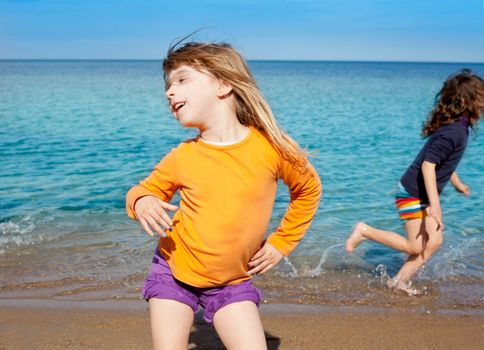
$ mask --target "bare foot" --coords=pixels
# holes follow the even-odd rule
[[[389,279],[386,283],[387,287],[401,291],[405,292],[408,296],[415,296],[420,295],[423,293],[422,292],[412,286],[411,282],[405,282],[401,281],[397,278],[392,278],[394,279]]]
[[[363,222],[358,222],[355,226],[352,232],[346,242],[346,251],[351,253],[361,242],[367,239],[364,232],[368,230],[368,225],[367,225]]]

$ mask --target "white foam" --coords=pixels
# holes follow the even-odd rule
[[[36,228],[35,224],[30,216],[27,216],[22,218],[16,222],[11,221],[0,223],[0,247],[3,249],[0,249],[0,254],[5,254],[12,245],[18,246],[35,244],[34,236],[32,234]],[[41,239],[41,237],[39,236],[36,238]]]

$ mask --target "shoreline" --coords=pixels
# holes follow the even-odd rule
[[[367,304],[343,304],[339,305],[329,304],[325,305],[321,304],[281,302],[272,302],[262,301],[259,307],[260,313],[281,314],[323,314],[327,313],[348,314],[397,314],[420,315],[438,315],[460,317],[482,317],[484,326],[484,309],[469,308],[465,307],[443,308],[429,308],[425,305],[411,304],[407,306],[398,306],[394,305],[382,306]],[[131,299],[107,300],[69,300],[38,298],[0,298],[0,310],[4,308],[12,309],[67,310],[74,310],[128,312],[142,312],[148,310],[148,303],[142,299],[136,300]]]
[[[261,304],[260,311],[269,349],[389,349],[406,349],[410,347],[421,349],[480,349],[484,340],[484,315],[478,309],[476,314],[469,310],[442,310],[429,312],[415,308],[402,308],[396,307],[384,308],[365,305],[357,306],[331,306],[304,304],[269,304]],[[0,299],[0,350],[33,348],[40,349],[151,349],[151,344],[148,305],[143,301],[66,301],[42,299]],[[205,323],[197,313],[191,333],[189,349],[224,349],[213,328]]]
[[[423,293],[418,296],[409,296],[403,292],[389,289],[384,282],[389,277],[386,273],[379,275],[354,271],[326,271],[320,275],[314,277],[303,271],[300,276],[292,277],[276,273],[253,277],[254,284],[263,294],[261,305],[285,304],[292,305],[314,305],[312,308],[333,309],[366,307],[368,311],[375,310],[397,310],[462,315],[470,314],[484,316],[483,285],[481,279],[462,279],[445,281],[417,280],[414,285]],[[9,276],[0,287],[0,307],[3,300],[13,303],[30,303],[34,308],[51,303],[54,308],[70,302],[74,305],[82,305],[83,301],[94,305],[114,303],[115,308],[141,301],[140,287],[145,276],[143,272],[114,278],[106,282],[95,276],[59,278],[52,277],[48,278],[43,277],[31,282],[27,279],[21,278],[15,283],[9,282],[15,277]]]

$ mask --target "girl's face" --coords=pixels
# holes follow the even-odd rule
[[[220,102],[221,90],[222,83],[209,73],[204,71],[200,71],[186,65],[181,66],[169,72],[168,77],[166,95],[168,99],[170,108],[175,117],[183,126],[188,127],[205,128],[209,122],[215,118],[216,112]]]

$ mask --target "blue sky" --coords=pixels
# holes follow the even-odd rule
[[[276,0],[205,0],[170,0],[97,0],[0,0],[0,59],[20,58],[25,59],[161,59],[172,40],[203,27],[211,26],[197,35],[198,40],[229,41],[237,46],[248,59],[351,60],[416,61],[484,62],[484,0]]]

